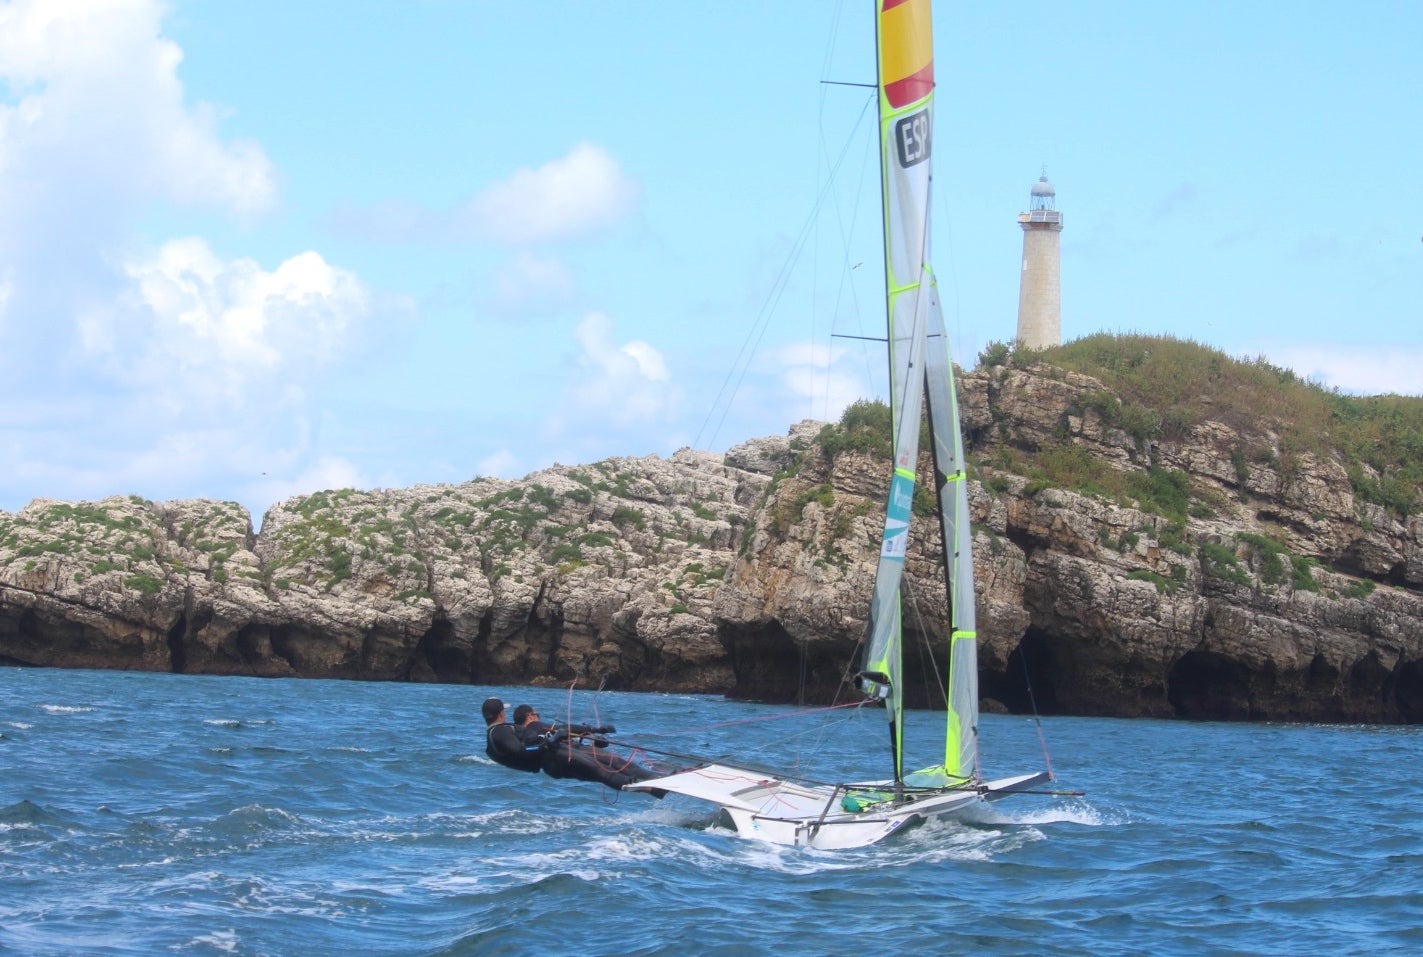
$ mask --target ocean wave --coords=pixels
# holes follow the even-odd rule
[[[1080,798],[1065,802],[1056,802],[1045,805],[1036,805],[1026,802],[981,805],[971,809],[963,815],[962,820],[980,824],[1005,825],[1030,825],[1075,824],[1087,826],[1112,826],[1129,823],[1125,818],[1113,813],[1104,812]]]
[[[174,949],[181,951],[194,948],[201,948],[205,950],[214,950],[221,953],[236,953],[239,945],[239,938],[235,929],[227,929],[211,931],[192,938],[185,942],[176,945]]]
[[[65,818],[26,798],[15,803],[0,808],[0,824],[13,826],[50,825],[68,823]]]
[[[407,954],[424,957],[504,953],[843,953],[918,952],[926,940],[957,941],[986,957],[1025,953],[1412,953],[1422,938],[1416,881],[1423,845],[1409,789],[1395,777],[1420,739],[1415,731],[1211,726],[1212,748],[1200,749],[1200,725],[1074,719],[1074,781],[1094,797],[1020,797],[994,804],[973,818],[928,820],[867,848],[827,851],[771,845],[739,837],[714,806],[675,794],[663,800],[493,767],[460,720],[430,721],[467,689],[124,674],[0,670],[0,693],[39,730],[13,731],[1,773],[0,860],[8,879],[0,951],[21,953],[202,954]],[[619,725],[714,724],[730,716],[764,714],[763,706],[606,693],[603,708]],[[786,735],[768,724],[742,724],[709,747],[784,750]],[[1346,750],[1356,769],[1347,781],[1320,776],[1316,756]],[[893,921],[855,921],[872,886],[893,902]],[[99,715],[74,721],[38,710],[35,702],[92,702]],[[1249,788],[1220,788],[1221,767],[1251,769]],[[399,703],[370,721],[372,695]],[[269,715],[275,728],[254,733],[249,713]],[[1288,782],[1264,802],[1257,781]],[[282,750],[210,747],[240,740]],[[242,720],[242,734],[204,720]]]
[[[497,767],[496,763],[483,754],[470,753],[472,754],[460,755],[453,758],[454,763],[482,765],[490,767]]]

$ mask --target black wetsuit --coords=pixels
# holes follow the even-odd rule
[[[576,734],[590,730],[574,725],[573,735],[541,721],[533,721],[518,729],[526,746],[538,740],[543,740],[542,767],[545,773],[554,778],[569,778],[600,783],[618,790],[625,785],[662,776],[604,749],[583,744]]]
[[[486,754],[496,762],[511,769],[536,773],[543,767],[542,747],[536,743],[526,743],[520,729],[510,723],[491,724],[487,730]]]

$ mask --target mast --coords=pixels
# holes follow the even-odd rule
[[[862,671],[856,680],[863,692],[886,701],[895,782],[903,780],[902,715],[903,711],[901,614],[899,598],[915,490],[919,429],[925,390],[926,337],[929,324],[932,276],[928,266],[928,210],[933,88],[933,62],[929,0],[880,0],[877,22],[878,82],[891,416],[894,445],[894,462]]]

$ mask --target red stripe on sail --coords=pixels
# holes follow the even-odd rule
[[[905,3],[912,2],[912,0],[883,0],[881,7],[881,12],[886,12]]]
[[[907,77],[886,84],[884,88],[886,97],[891,106],[897,109],[920,100],[930,94],[934,88],[933,65],[931,60],[925,67]]]

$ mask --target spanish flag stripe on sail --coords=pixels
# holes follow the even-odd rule
[[[932,92],[934,82],[930,0],[883,0],[880,21],[880,64],[882,83],[886,98],[892,108],[898,109],[916,102]]]

